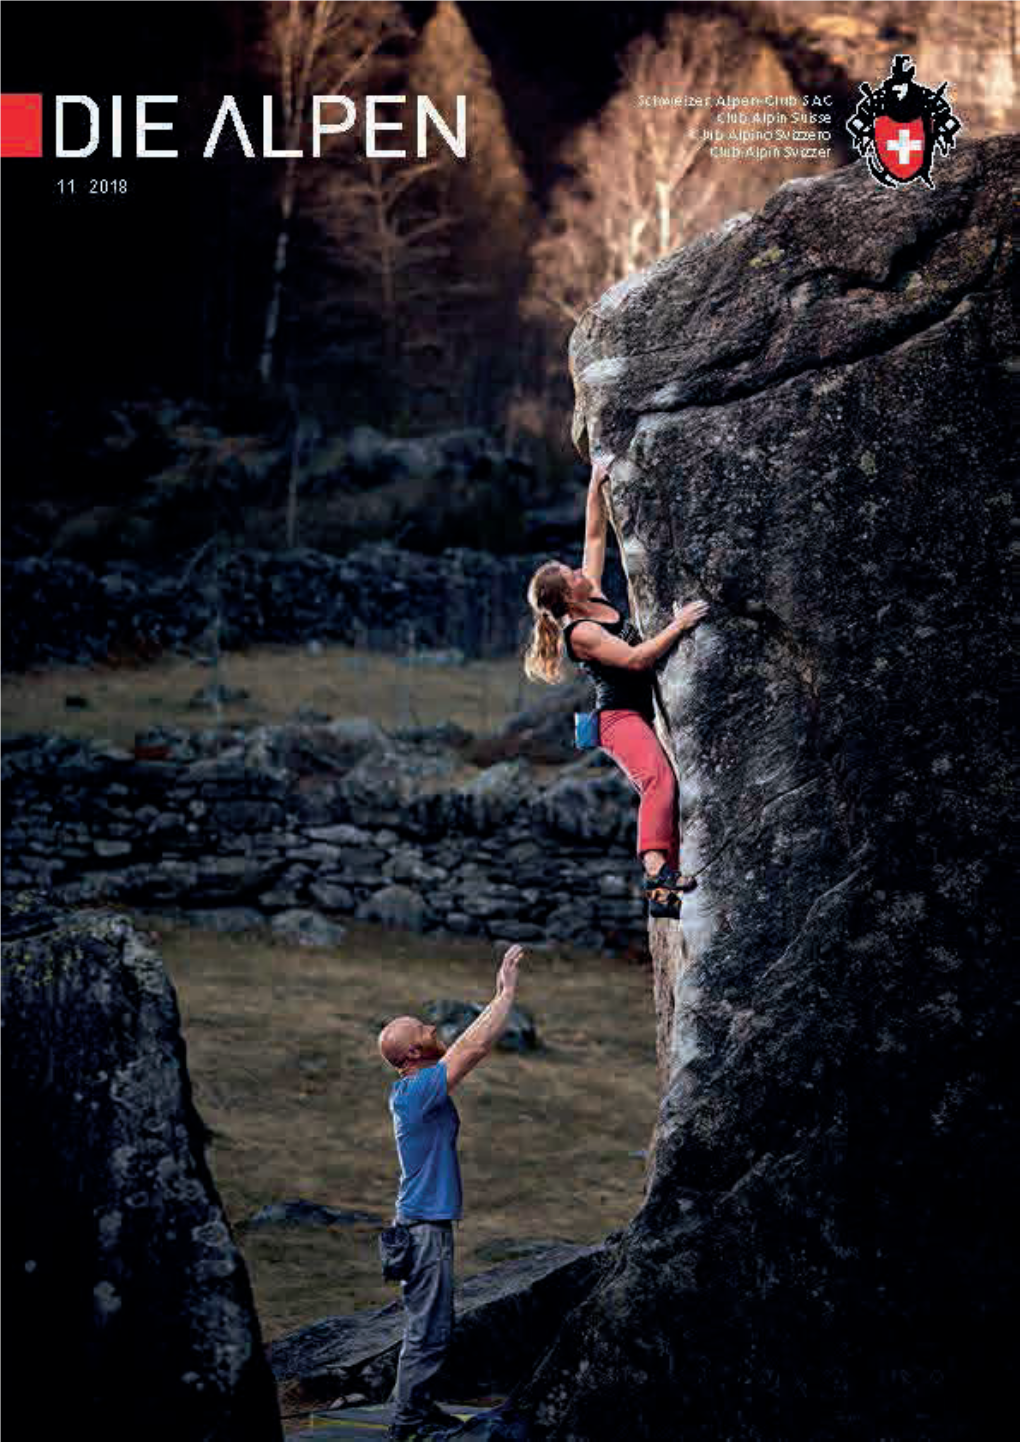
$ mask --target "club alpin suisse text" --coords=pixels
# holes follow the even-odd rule
[[[314,95],[310,104],[310,151],[278,140],[286,122],[275,115],[275,97],[262,96],[261,124],[256,130],[250,112],[246,121],[234,96],[225,94],[210,125],[202,152],[203,159],[213,157],[222,143],[224,149],[239,145],[245,158],[292,159],[321,157],[325,138],[352,130],[360,117],[357,100],[344,95]],[[406,159],[405,117],[414,127],[414,156],[426,159],[431,131],[458,158],[467,158],[467,111],[465,95],[456,95],[453,126],[427,95],[369,95],[363,98],[362,135],[366,157],[385,159]],[[125,155],[126,112],[130,115],[131,99],[115,94],[101,104],[87,95],[56,95],[55,100],[55,156],[66,159],[85,158],[98,153],[117,159]],[[140,158],[178,158],[180,150],[172,148],[174,121],[167,117],[166,107],[179,104],[177,95],[141,95],[133,97],[133,149],[126,152]]]
[[[640,94],[637,98],[639,108],[697,108],[718,111],[715,122],[756,126],[764,125],[775,127],[767,130],[715,130],[707,127],[690,131],[691,138],[709,143],[709,155],[714,159],[828,158],[832,152],[828,146],[802,142],[831,141],[831,131],[818,128],[832,121],[832,115],[819,113],[813,107],[831,108],[832,96],[705,96],[681,94],[664,95]],[[761,144],[762,141],[792,141],[792,144]],[[799,124],[806,128],[788,128]]]

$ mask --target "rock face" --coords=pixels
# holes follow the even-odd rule
[[[110,914],[61,912],[26,894],[5,895],[3,962],[5,1156],[10,1168],[5,1208],[4,1291],[11,1321],[4,1338],[4,1362],[24,1401],[49,1410],[63,1401],[81,1432],[112,1439],[211,1442],[278,1442],[282,1434],[272,1377],[266,1363],[244,1262],[231,1237],[204,1155],[204,1128],[193,1106],[175,997],[159,958],[124,919]]]
[[[1020,1151],[1003,1090],[1016,1008],[1003,946],[1008,793],[997,692],[1005,660],[1006,436],[1011,343],[1008,213],[1016,138],[960,144],[937,168],[936,190],[882,191],[858,164],[832,177],[787,184],[761,209],[613,288],[582,319],[572,341],[578,443],[613,457],[612,505],[644,634],[663,626],[673,601],[706,596],[712,612],[662,668],[663,719],[681,776],[686,868],[701,876],[679,924],[652,923],[664,1091],[645,1204],[626,1232],[614,1265],[513,1400],[534,1438],[571,1442],[675,1437],[960,1439],[995,1432],[982,1416],[997,1400],[996,1342],[1007,1334],[1017,1279],[1014,1210]]]

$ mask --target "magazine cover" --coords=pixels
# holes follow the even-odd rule
[[[961,1442],[998,1436],[1015,1296],[1018,1136],[1006,1084],[1018,1003],[1007,952],[1012,775],[1003,712],[1017,353],[1011,243],[1018,152],[1017,7],[1011,0],[709,0],[656,4],[339,0],[86,4],[11,0],[3,8],[3,979],[7,1402],[22,1436],[172,1442],[467,1438],[501,1442]]]

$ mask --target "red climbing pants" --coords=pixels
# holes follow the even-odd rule
[[[637,850],[639,855],[652,851],[660,851],[666,854],[666,865],[675,868],[679,866],[679,850],[676,778],[653,728],[638,712],[630,710],[605,710],[600,712],[600,745],[613,759],[628,778],[640,795],[638,817]]]

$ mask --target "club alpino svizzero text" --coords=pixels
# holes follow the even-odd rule
[[[302,147],[289,146],[279,139],[284,123],[276,114],[277,101],[273,95],[262,96],[261,116],[245,118],[234,95],[224,95],[206,133],[202,157],[207,158],[237,146],[246,158],[281,159],[320,158],[327,138],[360,128],[366,157],[383,159],[428,158],[430,142],[447,147],[460,160],[467,157],[467,108],[465,95],[456,95],[452,123],[426,95],[370,95],[357,99],[341,95],[314,95],[301,127]],[[55,96],[55,156],[64,159],[134,156],[138,158],[175,159],[181,154],[173,145],[174,121],[168,107],[179,104],[179,95],[110,96],[101,102],[85,94]]]

